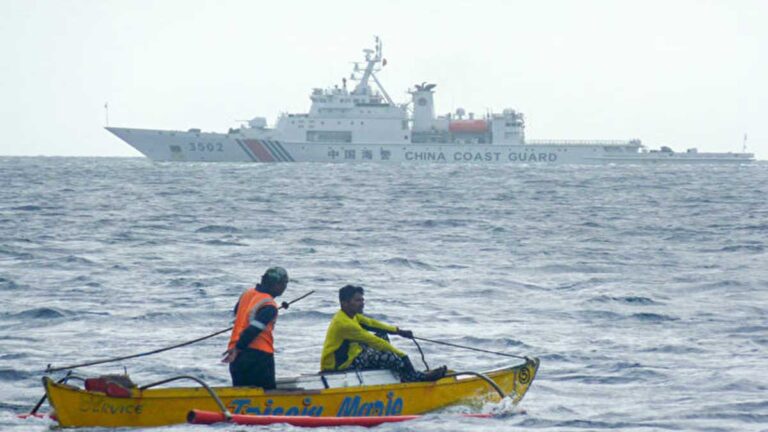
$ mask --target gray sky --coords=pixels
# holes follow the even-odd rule
[[[679,151],[696,146],[702,151],[740,151],[744,134],[748,134],[747,149],[768,160],[768,1],[645,0],[639,1],[386,0],[262,1],[150,1],[0,0],[0,54],[0,116],[3,128],[0,155],[54,155],[139,156],[138,152],[105,131],[105,102],[109,102],[109,124],[128,127],[225,131],[243,119],[264,115],[271,125],[281,111],[307,111],[310,88],[337,85],[379,34],[388,64],[378,77],[396,102],[406,102],[406,90],[416,82],[437,82],[435,102],[440,115],[461,107],[477,113],[511,107],[526,114],[528,139],[640,139],[652,149],[665,144]]]

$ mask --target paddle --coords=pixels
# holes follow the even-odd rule
[[[158,353],[193,344],[232,330],[233,326],[228,328],[221,330],[205,336],[192,340],[171,346],[133,355],[119,357],[102,360],[94,361],[78,364],[52,368],[50,364],[46,368],[45,373],[49,373],[64,370],[107,363],[112,362],[146,356]],[[315,292],[313,289],[305,294],[289,302],[283,302],[279,309],[286,309],[292,304],[301,300]]]

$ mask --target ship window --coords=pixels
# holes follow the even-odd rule
[[[352,143],[352,135],[351,131],[306,131],[306,140],[309,142],[335,142]]]

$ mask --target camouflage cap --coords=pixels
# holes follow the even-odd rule
[[[275,266],[268,268],[262,277],[261,283],[264,285],[271,286],[281,283],[288,283],[289,279],[287,272],[284,268]]]

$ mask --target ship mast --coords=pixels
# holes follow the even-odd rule
[[[368,82],[370,78],[372,78],[388,103],[394,106],[394,103],[374,73],[382,70],[376,68],[376,65],[382,61],[382,43],[379,37],[375,36],[375,49],[364,49],[366,66],[362,76],[359,82],[351,94],[371,94],[370,87]],[[359,64],[355,63],[355,72],[359,72]]]
[[[742,152],[742,153],[746,153],[747,145],[747,133],[744,133],[743,141]]]

